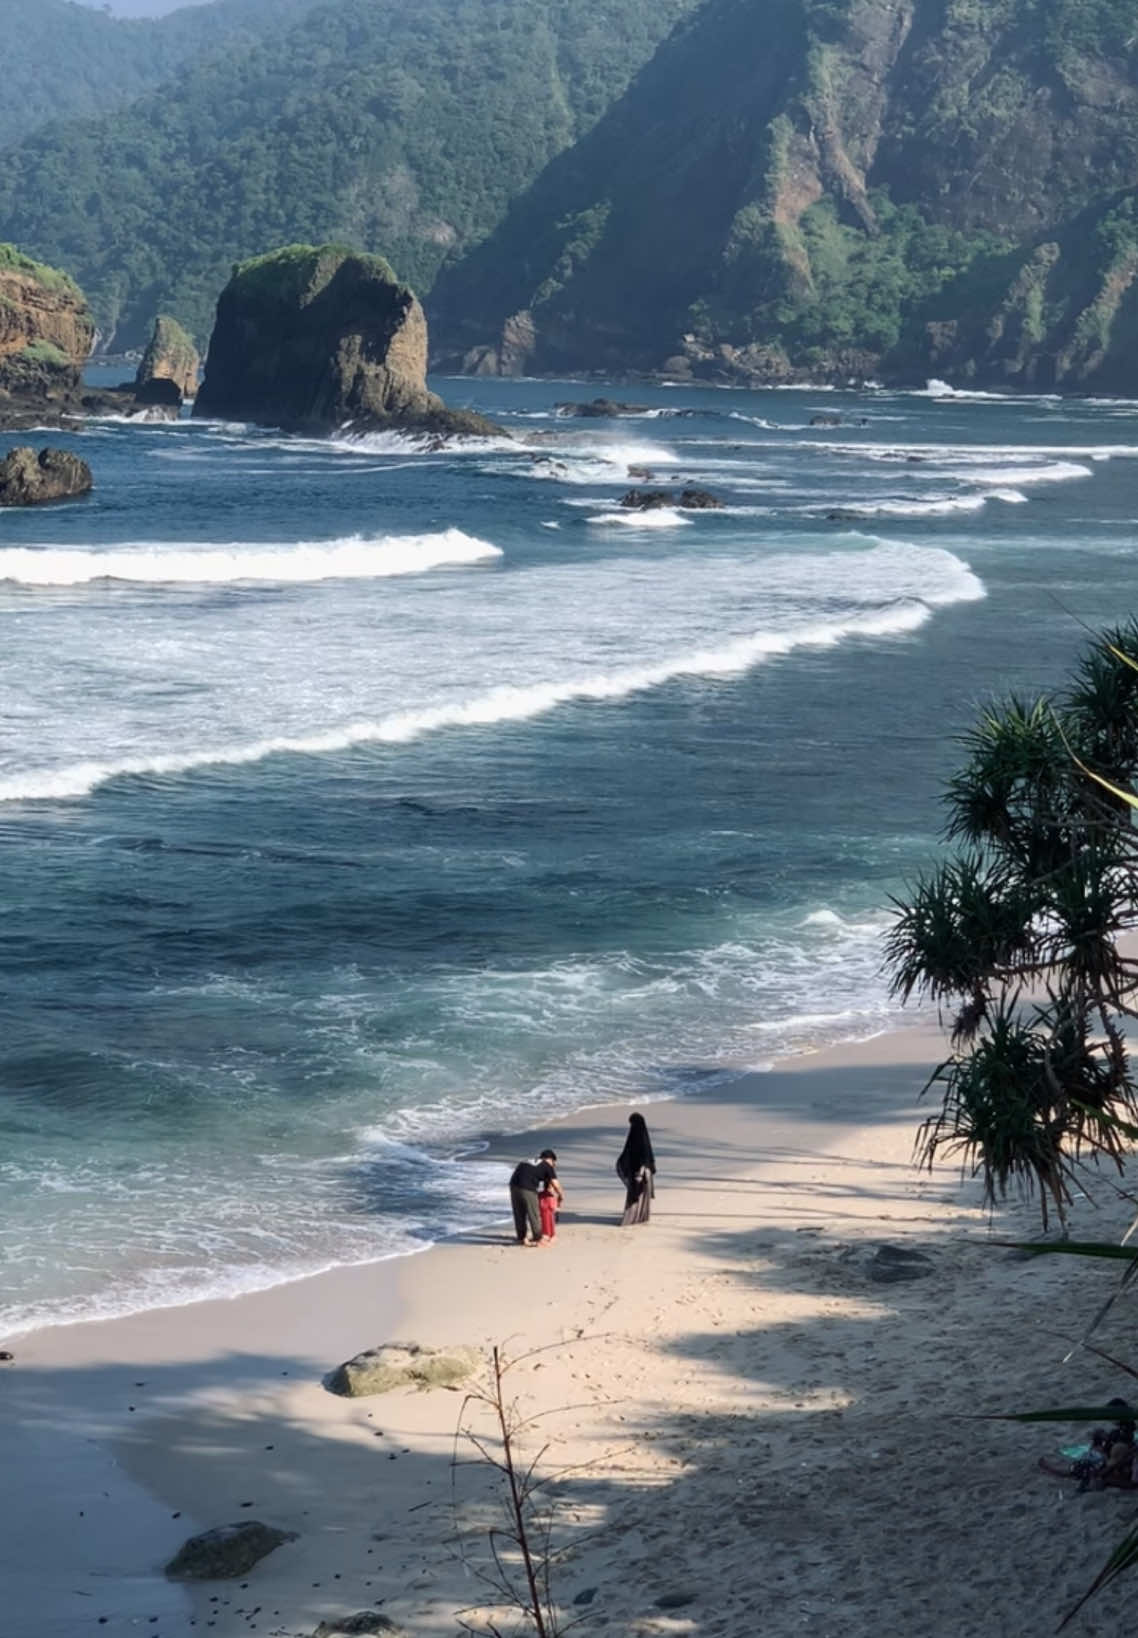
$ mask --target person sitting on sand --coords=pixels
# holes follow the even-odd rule
[[[1112,1398],[1106,1407],[1116,1413],[1119,1422],[1109,1429],[1097,1428],[1092,1431],[1089,1450],[1062,1468],[1045,1457],[1040,1459],[1039,1468],[1055,1476],[1078,1479],[1080,1491],[1110,1488],[1138,1489],[1138,1445],[1135,1441],[1136,1427],[1132,1409],[1124,1399]]]
[[[649,1222],[651,1201],[654,1196],[654,1182],[656,1167],[652,1145],[644,1117],[634,1112],[629,1118],[629,1130],[624,1147],[616,1164],[617,1173],[626,1188],[625,1209],[621,1222],[624,1226]]]
[[[519,1246],[544,1244],[539,1196],[539,1191],[548,1188],[559,1203],[564,1196],[556,1172],[556,1153],[551,1149],[544,1149],[536,1161],[523,1161],[516,1166],[510,1180],[510,1197],[516,1235]]]

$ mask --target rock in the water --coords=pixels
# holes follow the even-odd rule
[[[557,402],[554,407],[558,414],[566,417],[587,418],[615,418],[632,415],[646,414],[651,406],[632,404],[599,397],[589,402]]]
[[[134,385],[136,399],[141,404],[160,404],[193,399],[197,393],[200,359],[191,337],[176,320],[160,314],[156,320],[153,335],[139,366]]]
[[[410,1385],[422,1388],[458,1386],[474,1374],[482,1363],[478,1350],[466,1347],[438,1349],[412,1343],[393,1343],[363,1352],[338,1367],[325,1381],[329,1391],[346,1397],[363,1397]]]
[[[619,503],[621,507],[638,510],[650,510],[674,507],[676,503],[674,495],[670,491],[633,488],[622,496]]]
[[[638,510],[650,510],[677,507],[684,509],[721,509],[724,503],[708,491],[694,487],[685,487],[677,496],[671,491],[634,488],[621,497],[619,504],[623,507]]]
[[[694,487],[685,487],[680,494],[678,504],[682,509],[722,509],[725,503],[706,490]]]
[[[866,1272],[871,1280],[880,1283],[894,1283],[914,1280],[929,1276],[935,1272],[935,1262],[925,1254],[908,1248],[883,1243],[876,1250],[866,1267]]]
[[[29,506],[72,498],[88,493],[93,487],[92,473],[86,462],[68,452],[47,448],[37,453],[31,447],[20,447],[12,450],[0,464],[0,506]]]
[[[291,428],[330,430],[345,426],[404,429],[441,434],[498,434],[501,430],[473,412],[451,411],[426,387],[427,323],[420,303],[382,257],[358,254],[338,245],[288,247],[240,264],[222,293],[195,413]]]
[[[322,1621],[312,1634],[312,1638],[404,1638],[404,1630],[388,1618],[374,1611],[365,1611],[356,1614],[328,1621]]]
[[[234,1578],[245,1573],[280,1545],[297,1539],[296,1533],[282,1530],[254,1520],[213,1528],[188,1540],[165,1568],[168,1578],[182,1580],[210,1580]]]

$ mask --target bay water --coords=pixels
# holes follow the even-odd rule
[[[1055,684],[1093,625],[1131,613],[1138,520],[1138,403],[960,394],[635,388],[639,412],[597,422],[564,417],[555,404],[622,389],[569,383],[444,381],[443,395],[495,418],[510,436],[447,447],[385,435],[308,440],[229,423],[105,423],[39,438],[81,452],[97,477],[90,500],[0,518],[0,1333],[252,1289],[335,1265],[413,1252],[450,1229],[502,1217],[506,1171],[476,1159],[482,1133],[524,1128],[583,1106],[689,1094],[792,1049],[871,1034],[899,1021],[880,964],[890,897],[936,853],[939,791],[974,711],[995,693]],[[629,512],[617,503],[631,485],[712,490],[724,509]]]

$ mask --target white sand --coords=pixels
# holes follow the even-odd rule
[[[793,1060],[699,1098],[647,1108],[661,1174],[652,1224],[618,1230],[621,1193],[613,1172],[628,1110],[595,1110],[559,1124],[553,1136],[568,1201],[555,1247],[522,1253],[502,1234],[471,1235],[416,1258],[346,1270],[243,1298],[34,1333],[11,1343],[17,1361],[0,1369],[2,1638],[70,1638],[82,1634],[309,1634],[321,1619],[378,1605],[412,1635],[456,1634],[456,1610],[485,1596],[458,1561],[451,1478],[478,1559],[486,1474],[450,1466],[461,1393],[404,1391],[356,1402],[329,1395],[320,1377],[352,1353],[388,1340],[552,1348],[514,1371],[515,1391],[560,1470],[557,1592],[582,1633],[941,1638],[1045,1633],[1092,1576],[1136,1509],[1119,1493],[1082,1496],[1037,1472],[1035,1459],[1078,1433],[974,1420],[976,1412],[1102,1400],[1126,1389],[1126,1379],[1086,1354],[1065,1365],[1055,1330],[1077,1331],[1108,1286],[1102,1268],[1053,1259],[1026,1263],[990,1246],[987,1220],[954,1172],[922,1177],[911,1166],[917,1091],[939,1047],[935,1034],[913,1031]],[[299,1533],[245,1578],[186,1590],[165,1582],[160,1566],[196,1530],[253,1517]],[[933,1277],[889,1287],[867,1279],[864,1258],[881,1241],[922,1248],[936,1263]],[[1080,1635],[1129,1631],[1122,1595],[1107,1593],[1072,1629]],[[1098,1238],[1118,1231],[1127,1214],[1117,1205],[1078,1214],[1077,1226]],[[1031,1209],[1001,1213],[997,1234],[1037,1232]],[[533,1134],[496,1144],[493,1154],[510,1161],[538,1147]],[[1124,1324],[1103,1343],[1128,1356]]]

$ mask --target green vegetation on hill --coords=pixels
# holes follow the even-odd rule
[[[416,0],[330,0],[259,43],[211,57],[124,111],[41,130],[7,153],[0,174],[0,234],[69,269],[82,282],[105,338],[125,346],[143,341],[156,310],[173,313],[202,342],[209,336],[215,300],[233,264],[273,244],[338,240],[385,252],[420,293],[428,289],[440,265],[489,233],[546,163],[585,132],[621,93],[664,35],[697,0]]]
[[[8,147],[52,120],[93,116],[126,103],[157,86],[211,50],[246,46],[264,29],[314,4],[316,0],[221,0],[155,20],[125,21],[67,0],[5,0],[0,9],[3,92],[0,102],[0,148]]]
[[[1055,379],[1070,387],[1124,375],[1138,387],[1132,291],[1138,259],[1125,201],[1138,173],[1138,17],[1132,0],[781,0],[707,0],[672,36],[593,131],[546,169],[486,243],[446,270],[431,298],[436,337],[451,360],[469,354],[483,369],[670,368],[683,361],[714,376],[753,370],[930,372],[1017,381]],[[534,337],[529,355],[518,355],[518,335]]]

